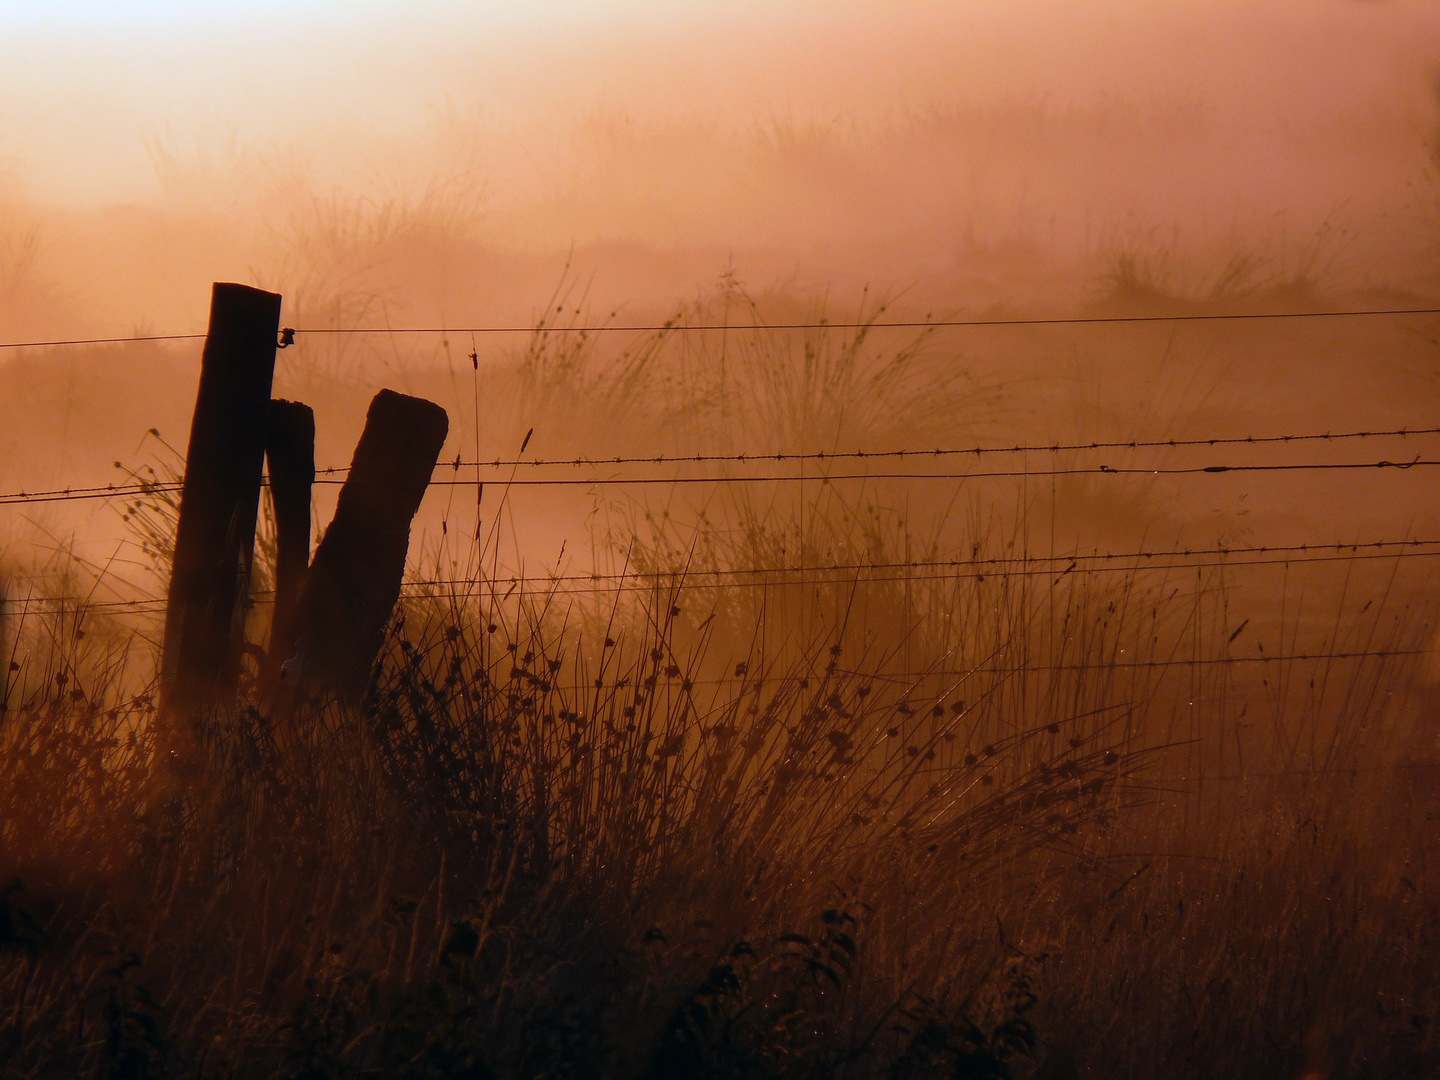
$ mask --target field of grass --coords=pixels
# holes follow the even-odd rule
[[[186,326],[190,286],[221,265],[283,292],[298,344],[280,354],[275,393],[316,406],[320,465],[342,465],[380,384],[443,403],[453,432],[412,537],[410,578],[364,702],[276,701],[257,685],[195,719],[202,760],[173,788],[152,782],[157,639],[199,343],[10,350],[0,372],[0,492],[153,480],[138,499],[8,504],[0,566],[0,1077],[753,1078],[1422,1078],[1440,1073],[1440,795],[1434,574],[1440,506],[1433,470],[1389,466],[1434,457],[1435,317],[939,326],[947,316],[1136,318],[1435,307],[1435,156],[1412,136],[1431,112],[1366,106],[1341,120],[1250,124],[1183,95],[1144,101],[930,108],[882,123],[650,121],[588,113],[543,146],[452,117],[435,141],[457,156],[453,176],[406,195],[331,193],[258,157],[210,179],[157,151],[164,207],[31,212],[17,195],[0,210],[0,318],[11,341],[78,335],[137,310]],[[1127,441],[1226,439],[1387,431],[1355,442],[1129,448]],[[263,519],[250,639],[265,642],[271,533]],[[564,259],[534,253],[588,236],[538,316],[528,306]],[[904,266],[912,287],[884,300],[861,286],[875,266]],[[498,213],[475,176],[485,140],[498,140]],[[518,336],[406,330],[520,324]],[[673,288],[723,267],[712,285],[677,301]],[[1273,471],[1161,476],[1222,463]],[[1330,180],[1291,205],[1320,159]],[[317,523],[334,506],[334,484],[316,489]],[[938,447],[945,457],[858,457]]]
[[[0,10],[0,1078],[386,1080],[1169,1080],[1422,1080],[1440,1075],[1440,380],[1440,95],[1425,4],[898,4],[558,5],[508,26],[484,5],[363,5],[322,23],[302,5],[240,5],[207,31],[88,30]],[[238,695],[194,716],[195,761],[156,766],[159,639],[209,283],[222,278],[279,292],[296,342],[278,355],[274,393],[315,408],[317,539],[372,396],[382,385],[442,404],[451,434],[412,532],[409,573],[368,693],[359,703],[280,696],[247,668]],[[269,633],[274,526],[263,501],[248,642]],[[128,497],[68,498],[57,490],[140,482]]]
[[[903,474],[887,483],[712,485],[694,495],[556,496],[540,529],[526,532],[526,491],[487,485],[478,544],[466,488],[437,489],[414,569],[368,698],[354,709],[319,700],[278,707],[256,688],[196,720],[205,761],[180,791],[151,785],[153,626],[105,606],[86,561],[54,562],[7,611],[5,696],[0,719],[0,1077],[479,1077],[1423,1077],[1440,1069],[1440,917],[1431,607],[1416,558],[1281,564],[1283,577],[1190,559],[1095,574],[1046,561],[1084,522],[1115,551],[1173,525],[1189,544],[1212,522],[1149,487],[982,491],[938,500]],[[467,364],[429,377],[463,433],[510,457],[535,416],[547,454],[745,452],[747,431],[788,452],[968,441],[1007,431],[1016,388],[923,331],[900,340],[876,330],[772,332],[773,311],[729,285],[677,319],[711,323],[719,306],[744,334],[662,332],[613,350],[555,317],[473,394]],[[129,509],[142,566],[122,570],[140,594],[164,579],[173,507],[159,492]],[[572,508],[591,553],[568,563],[536,556]],[[1325,506],[1287,480],[1278,517],[1315,533]],[[1159,286],[1120,263],[1108,303],[1152,304]],[[1124,422],[1072,401],[1076,428]],[[1167,410],[1160,374],[1143,393],[1155,418]]]

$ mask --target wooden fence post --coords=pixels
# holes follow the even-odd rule
[[[276,528],[275,591],[268,655],[271,673],[294,654],[296,611],[309,564],[312,490],[316,472],[314,455],[315,427],[313,411],[306,404],[277,399],[269,402],[266,459]]]
[[[307,691],[334,692],[340,699],[354,703],[366,692],[402,582],[412,521],[424,494],[449,429],[445,409],[428,400],[402,395],[386,389],[374,397],[347,478],[339,494],[335,515],[317,550],[306,579],[296,619],[296,657],[284,674]]]
[[[161,666],[162,719],[159,752],[182,756],[188,748],[189,712],[233,692],[238,675],[251,569],[281,302],[281,296],[229,282],[213,285],[210,317],[187,453],[163,638]]]

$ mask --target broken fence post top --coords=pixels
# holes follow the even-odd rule
[[[366,486],[374,484],[413,490],[415,503],[428,485],[436,460],[448,434],[448,415],[442,407],[427,399],[401,394],[387,388],[376,394],[367,411],[366,422],[352,460],[350,479]],[[385,497],[396,498],[399,491]]]
[[[383,387],[374,397],[367,411],[367,418],[386,419],[390,417],[418,420],[428,425],[443,424],[448,428],[448,418],[444,409],[439,405],[427,399],[403,394]]]
[[[338,496],[335,515],[316,552],[305,581],[294,631],[296,640],[308,642],[303,650],[304,680],[310,687],[335,691],[345,698],[358,699],[368,686],[390,617],[399,596],[408,550],[412,520],[421,503],[448,431],[448,414],[436,403],[385,389],[373,399],[346,478]]]

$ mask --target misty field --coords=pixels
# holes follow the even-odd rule
[[[224,24],[77,26],[1,13],[0,139],[0,1078],[466,1078],[470,1080],[1417,1079],[1440,1075],[1440,107],[1431,9],[1409,3],[824,5],[535,5],[360,5],[344,15],[298,0]],[[208,284],[222,278],[284,297],[271,396],[314,409],[313,541],[333,519],[368,405],[383,387],[444,413],[382,647],[361,693],[315,687],[316,642],[284,638],[281,497],[262,491],[252,568],[242,553],[229,617],[239,682],[182,709],[163,658]]]
[[[411,549],[413,567],[370,691],[358,707],[317,699],[279,710],[258,682],[199,722],[204,761],[181,793],[155,794],[153,623],[173,541],[177,454],[153,434],[123,472],[143,485],[112,512],[130,554],[98,568],[68,548],[37,560],[11,584],[4,722],[3,1070],[17,1076],[1155,1076],[1423,1076],[1436,1069],[1435,738],[1427,657],[1433,632],[1424,513],[1397,527],[1387,491],[1433,493],[1420,470],[1374,470],[1346,528],[1326,523],[1346,500],[1343,477],[1247,476],[1241,497],[1273,498],[1272,519],[1300,523],[1303,547],[1238,535],[1194,543],[1212,521],[1165,490],[1228,482],[1202,472],[1223,445],[1228,462],[1281,466],[1423,458],[1433,440],[1397,412],[1356,416],[1357,433],[1267,409],[1272,433],[1308,439],[1256,448],[1234,429],[1172,427],[1150,448],[1087,411],[1083,444],[1014,451],[1013,385],[952,364],[954,327],[887,328],[885,305],[866,300],[842,329],[812,312],[800,331],[731,282],[651,333],[608,335],[578,328],[595,314],[562,300],[508,359],[434,375],[435,394],[454,411],[462,464],[440,464]],[[1094,319],[1194,307],[1123,278],[1123,263]],[[1304,349],[1304,327],[1220,329],[1232,347]],[[263,519],[249,638],[264,642],[270,529]],[[1132,465],[1201,470],[1175,479],[1104,474]],[[1322,333],[1383,341],[1371,322],[1343,319]],[[586,555],[533,562],[557,531]],[[476,466],[480,431],[509,453]],[[540,430],[544,455],[514,456]],[[574,462],[597,445],[618,462]],[[1056,540],[1088,529],[1089,549]]]

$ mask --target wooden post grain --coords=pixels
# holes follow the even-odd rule
[[[281,296],[237,284],[216,283],[213,287],[210,317],[186,460],[162,648],[162,752],[183,753],[173,739],[189,713],[234,691],[238,676],[254,544],[281,300]]]
[[[448,432],[448,418],[443,408],[427,400],[383,390],[372,400],[347,478],[339,494],[335,515],[319,546],[305,582],[296,619],[296,658],[285,674],[309,692],[332,692],[345,701],[357,701],[369,687],[373,666],[400,591],[412,524]]]
[[[279,665],[294,655],[296,613],[310,558],[311,497],[315,475],[315,424],[313,411],[306,404],[277,399],[269,402],[266,459],[276,528],[274,582],[275,595],[268,651],[271,671],[278,670]]]

